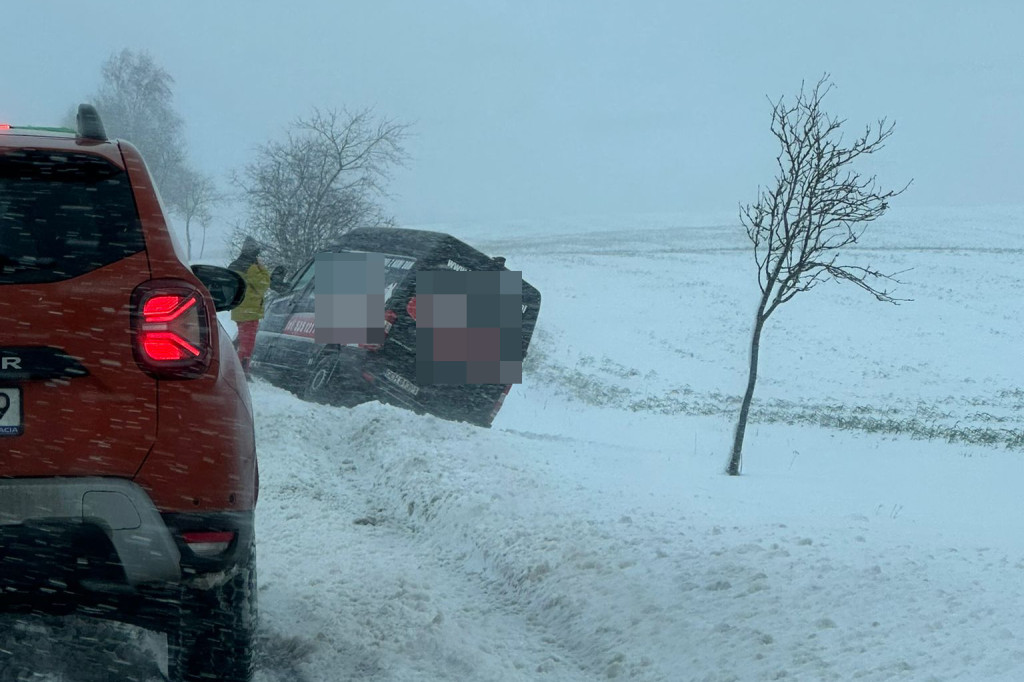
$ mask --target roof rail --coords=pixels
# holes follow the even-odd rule
[[[84,139],[100,141],[107,141],[107,136],[103,124],[97,111],[93,105],[84,103],[79,105],[77,116],[77,135],[80,139]]]

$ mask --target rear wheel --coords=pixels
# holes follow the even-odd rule
[[[223,682],[251,682],[253,670],[255,633],[257,624],[257,583],[255,557],[253,550],[246,565],[237,567],[235,574],[221,585],[208,589],[182,587],[179,623],[168,634],[169,677],[172,682],[193,682],[217,680]]]
[[[326,353],[319,358],[311,372],[301,396],[307,401],[344,407],[352,407],[369,401],[371,397],[363,380],[354,374],[353,369],[345,364],[338,353]]]

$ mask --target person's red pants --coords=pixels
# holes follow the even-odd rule
[[[252,320],[237,323],[238,332],[237,337],[237,352],[243,368],[248,374],[249,368],[249,364],[253,349],[259,325],[259,320]]]

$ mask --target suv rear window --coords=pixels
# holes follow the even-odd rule
[[[145,249],[143,235],[127,173],[104,159],[93,155],[35,150],[18,150],[0,153],[0,284],[53,282],[81,275]]]

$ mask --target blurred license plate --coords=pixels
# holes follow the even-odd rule
[[[23,422],[21,388],[0,387],[0,437],[21,435],[23,431]]]

